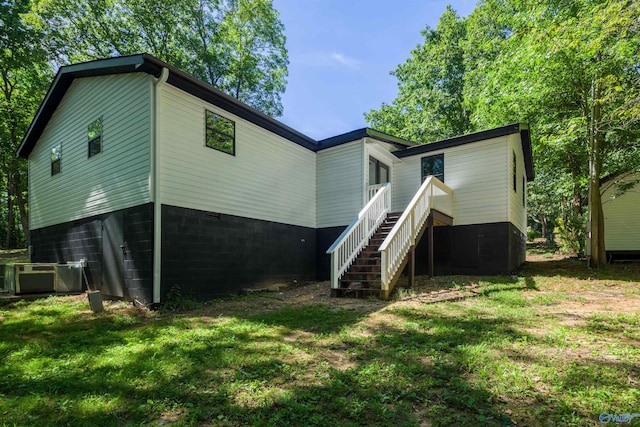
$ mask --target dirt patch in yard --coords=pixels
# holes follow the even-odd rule
[[[584,261],[561,254],[529,254],[525,265],[515,275],[499,278],[467,276],[447,276],[430,278],[418,275],[414,288],[410,290],[399,288],[389,301],[382,301],[374,297],[362,298],[331,298],[330,281],[308,283],[284,288],[276,292],[271,291],[259,292],[237,299],[208,301],[201,309],[203,315],[225,316],[234,314],[244,316],[262,313],[289,307],[320,305],[336,310],[356,311],[365,314],[382,311],[391,306],[395,308],[450,301],[457,301],[482,295],[484,285],[493,283],[513,283],[513,288],[536,290],[526,296],[543,298],[547,291],[564,291],[565,299],[561,303],[561,315],[565,317],[568,325],[582,320],[585,316],[598,312],[608,312],[613,306],[618,311],[633,313],[640,310],[640,263],[609,267],[597,271],[586,268]],[[548,305],[550,313],[560,302],[553,302]]]

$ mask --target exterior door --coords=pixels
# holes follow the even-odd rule
[[[103,275],[102,286],[101,290],[103,294],[115,297],[124,298],[124,261],[126,256],[124,242],[124,216],[122,211],[109,214],[103,221],[102,228]]]
[[[375,185],[390,182],[390,178],[389,167],[375,158],[371,157],[369,159],[369,185]]]

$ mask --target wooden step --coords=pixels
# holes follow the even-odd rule
[[[376,273],[380,274],[380,266],[377,262],[376,264],[353,264],[349,270],[349,272],[353,272],[364,273],[366,272],[371,273]]]
[[[381,277],[380,272],[346,272],[340,280],[347,281],[356,281],[371,282],[380,281]]]
[[[358,259],[352,264],[350,268],[362,268],[360,267],[376,268],[380,271],[381,262],[381,258],[371,258],[367,259]]]
[[[368,295],[372,293],[379,294],[381,290],[381,254],[378,250],[380,246],[388,236],[402,214],[402,212],[397,213],[389,213],[387,217],[374,233],[365,247],[339,281],[339,289],[332,289],[332,295],[337,296],[350,294],[358,297]]]
[[[372,239],[381,240],[382,240],[386,239],[389,233],[377,233],[372,236]]]
[[[381,282],[379,278],[375,279],[367,280],[359,278],[346,278],[344,277],[340,279],[340,283],[343,284],[365,283],[381,285],[380,284]]]
[[[376,246],[369,246],[365,248],[358,258],[362,257],[363,258],[370,259],[377,258],[381,258],[381,254],[378,250],[379,245],[374,245]]]
[[[351,281],[378,281],[382,278],[380,272],[346,272],[340,280]]]

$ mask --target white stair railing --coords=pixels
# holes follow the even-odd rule
[[[429,176],[422,184],[393,228],[380,247],[381,257],[381,287],[382,291],[388,291],[392,280],[402,263],[410,247],[416,243],[417,236],[432,209],[436,209],[448,216],[452,216],[452,190],[435,177]]]
[[[372,199],[379,190],[379,189],[388,184],[389,183],[381,183],[383,184],[379,184],[369,185],[367,189],[367,198],[366,200],[367,202]]]
[[[326,253],[331,255],[331,286],[334,290],[339,288],[339,281],[349,267],[367,244],[369,240],[379,226],[384,220],[390,210],[391,204],[391,194],[389,182],[382,185],[375,195],[368,202],[351,223],[336,240]]]

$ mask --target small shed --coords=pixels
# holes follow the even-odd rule
[[[601,186],[602,202],[605,227],[605,246],[608,260],[613,261],[617,259],[640,258],[640,216],[638,211],[640,207],[640,172],[629,172],[607,179],[603,179]]]

